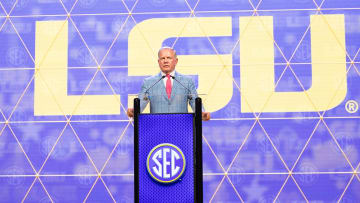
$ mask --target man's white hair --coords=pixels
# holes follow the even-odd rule
[[[173,51],[175,58],[177,58],[176,50],[171,47],[165,46],[163,47],[161,47],[158,52],[158,56],[159,58],[160,51],[164,50],[165,49],[169,49]]]

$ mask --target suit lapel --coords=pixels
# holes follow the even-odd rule
[[[165,99],[169,100],[168,99],[166,91],[166,88],[164,84],[164,81],[165,77],[161,82],[160,80],[161,85],[160,83],[161,91],[159,93],[161,94],[157,96],[161,96],[162,95]],[[161,71],[158,76],[159,76],[159,80],[162,76]]]
[[[170,100],[172,101],[177,94],[179,86],[178,82],[177,81],[173,79],[173,83],[172,87],[171,96]],[[177,80],[179,80],[178,78],[179,76],[175,70],[175,74],[174,75]]]

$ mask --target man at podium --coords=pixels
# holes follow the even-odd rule
[[[178,60],[175,49],[169,47],[162,47],[158,53],[158,63],[161,70],[159,74],[144,79],[140,94],[139,95],[141,113],[150,101],[150,113],[188,113],[188,103],[194,111],[195,107],[195,99],[197,96],[196,88],[192,79],[179,73],[175,70]],[[210,112],[202,112],[202,119],[206,121],[210,119]],[[128,117],[133,117],[134,113],[134,108],[128,108],[127,113]]]

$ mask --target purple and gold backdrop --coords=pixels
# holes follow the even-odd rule
[[[204,202],[360,202],[360,176],[360,132],[358,104],[360,100],[360,12],[360,1],[354,0],[102,0],[0,0],[0,202],[133,202],[133,122],[127,118],[125,111],[140,88],[143,78],[157,73],[157,50],[162,46],[173,46],[179,57],[178,71],[193,78],[204,102],[205,109],[211,112],[212,120],[203,124]]]

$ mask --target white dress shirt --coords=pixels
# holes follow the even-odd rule
[[[166,77],[163,79],[164,85],[166,88],[166,83],[168,79],[167,77]],[[175,71],[176,70],[172,71],[169,75],[174,76],[175,75]],[[172,87],[173,85],[173,78],[171,77],[170,78]],[[165,76],[167,75],[165,73],[161,72],[162,77],[163,76]]]

